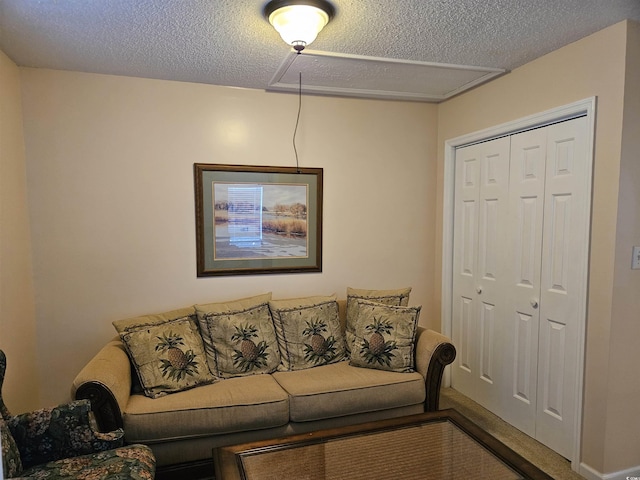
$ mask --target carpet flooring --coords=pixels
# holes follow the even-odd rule
[[[571,470],[571,466],[569,461],[545,446],[510,425],[475,402],[451,388],[443,388],[441,392],[440,409],[453,408],[485,430],[556,480],[585,480],[582,476]]]

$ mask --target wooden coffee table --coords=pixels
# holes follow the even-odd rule
[[[552,480],[552,478],[456,411],[451,409],[325,430],[275,439],[219,448],[214,451],[217,480],[317,480],[370,479],[374,478],[411,480],[482,479],[501,480],[514,479]]]

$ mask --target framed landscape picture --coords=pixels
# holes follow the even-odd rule
[[[194,164],[196,226],[197,276],[317,272],[322,271],[322,202],[323,170],[319,168],[267,167],[211,164]]]

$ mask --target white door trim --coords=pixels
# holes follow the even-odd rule
[[[455,149],[459,147],[492,139],[582,116],[587,117],[587,147],[588,169],[586,191],[592,192],[593,163],[595,132],[596,96],[552,109],[517,120],[454,138],[445,141],[444,162],[443,234],[442,265],[442,295],[441,328],[442,333],[450,337],[452,333],[453,237],[454,217]],[[572,468],[577,471],[580,464],[580,455],[583,400],[584,366],[588,284],[588,269],[592,194],[584,206],[589,219],[582,234],[583,239],[587,246],[583,260],[587,268],[579,290],[583,300],[579,316],[582,320],[578,330],[579,337],[578,362],[578,374],[576,378],[576,390],[578,394],[578,404],[576,410],[575,429]],[[450,385],[450,376],[448,372],[445,378],[445,385]]]

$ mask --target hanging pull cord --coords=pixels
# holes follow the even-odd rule
[[[298,101],[299,99],[298,105],[298,109],[296,122],[294,131],[293,136],[293,142],[292,140],[296,161],[296,165],[297,173],[300,173],[298,154],[296,143],[296,138],[300,117],[301,110],[302,90],[302,75],[299,71],[299,80]]]

